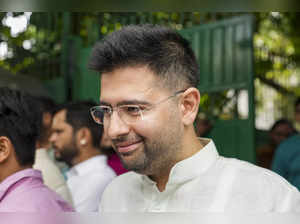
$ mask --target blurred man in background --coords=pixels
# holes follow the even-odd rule
[[[33,166],[36,169],[40,170],[42,173],[45,185],[46,185],[51,189],[63,197],[67,201],[72,205],[72,198],[64,177],[59,168],[56,164],[54,160],[50,157],[49,152],[51,145],[49,139],[51,132],[51,128],[53,116],[53,112],[56,106],[52,99],[45,97],[35,97],[39,103],[39,107],[42,119],[40,130],[36,144],[35,162]]]
[[[62,105],[56,112],[53,119],[52,128],[52,133],[50,137],[50,141],[55,149],[55,156],[57,160],[66,162],[71,168],[66,174],[67,176],[67,184],[70,190],[72,196],[75,209],[80,212],[92,212],[97,211],[102,194],[107,184],[116,176],[114,172],[107,164],[107,158],[101,150],[100,143],[103,133],[103,129],[102,125],[98,125],[94,122],[89,113],[89,108],[96,105],[91,102],[79,102]]]
[[[269,169],[271,169],[271,165],[276,148],[280,145],[281,142],[293,135],[296,134],[296,131],[292,124],[289,120],[285,119],[278,119],[272,126],[268,134],[269,134],[269,142],[257,148],[257,165]]]
[[[288,139],[282,142],[276,150],[272,164],[272,170],[280,175],[290,182],[293,185],[298,188],[299,192],[300,190],[300,137],[299,133],[298,133],[288,138]]]
[[[280,144],[276,150],[272,164],[272,170],[274,171],[286,179],[300,190],[300,134],[298,133],[288,138]],[[295,103],[295,124],[300,124],[300,98],[298,98]]]

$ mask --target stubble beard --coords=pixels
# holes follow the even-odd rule
[[[74,140],[71,140],[73,141],[61,150],[58,150],[59,154],[59,156],[58,158],[55,154],[55,159],[60,162],[64,162],[69,165],[67,166],[72,166],[72,162],[75,157],[78,156],[79,152],[79,151],[76,145]]]
[[[121,155],[117,152],[123,165],[125,169],[146,175],[156,175],[162,172],[168,171],[177,161],[178,155],[182,148],[182,137],[183,131],[180,126],[179,121],[173,119],[179,119],[174,115],[169,118],[168,125],[161,129],[151,140],[144,137],[139,136],[138,138],[142,138],[143,142],[142,149],[139,149],[140,152],[134,152],[139,154],[135,158],[128,161]]]

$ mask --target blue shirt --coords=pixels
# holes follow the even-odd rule
[[[298,134],[297,134],[293,136],[282,142],[276,150],[274,158],[272,165],[272,170],[274,171],[289,181],[289,182],[300,190],[300,135]]]

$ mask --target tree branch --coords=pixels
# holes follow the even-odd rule
[[[257,74],[256,77],[257,78],[262,82],[267,85],[273,88],[277,91],[284,95],[294,96],[294,97],[296,96],[294,92],[281,85],[277,83],[273,80],[265,78],[263,75]]]

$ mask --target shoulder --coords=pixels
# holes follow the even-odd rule
[[[291,149],[297,148],[297,150],[300,143],[300,136],[299,134],[295,134],[297,135],[294,135],[285,140],[280,144],[278,148],[280,149],[281,148],[293,148]]]
[[[125,173],[120,175],[113,179],[109,185],[107,186],[107,190],[114,191],[115,189],[119,189],[121,185],[123,190],[127,188],[132,189],[133,186],[139,183],[140,183],[141,177],[142,176],[134,172],[127,172]]]
[[[45,186],[41,184],[40,186],[36,186],[32,188],[29,188],[25,190],[22,189],[14,191],[7,199],[8,203],[6,209],[10,211],[23,212],[41,212],[45,211],[46,212],[52,211],[54,212],[73,211],[72,207],[66,202],[58,195],[54,192]]]
[[[112,181],[112,180],[116,178],[116,175],[114,171],[110,166],[106,165],[104,167],[100,167],[100,168],[94,170],[94,172],[89,172],[91,173],[86,174],[86,178],[95,183],[102,184],[107,184]]]
[[[300,156],[300,152],[299,148],[300,142],[300,135],[298,134],[296,134],[283,141],[278,147],[275,152],[275,160],[279,159],[280,157],[281,159],[283,158],[288,161],[295,158]]]
[[[299,134],[295,134],[297,135],[294,135],[285,140],[279,145],[278,149],[285,149],[287,148],[292,149],[296,148],[298,149],[300,142],[300,136]]]
[[[227,158],[221,157],[221,165],[224,168],[228,167],[232,169],[240,179],[253,179],[258,181],[264,181],[269,180],[267,181],[273,182],[284,187],[292,189],[293,187],[292,185],[288,183],[288,181],[281,177],[281,176],[270,170],[260,167],[249,162],[236,159],[232,158]]]
[[[141,179],[141,175],[138,174],[134,172],[127,172],[113,179],[111,183],[107,185],[102,196],[100,208],[100,210],[106,210],[110,208],[112,208],[116,209],[117,206],[119,206],[125,202],[130,198],[135,198],[135,197],[139,190],[142,182]]]
[[[285,179],[276,173],[272,171],[252,164],[248,162],[235,159],[221,157],[220,164],[223,170],[229,169],[234,173],[235,177],[235,186],[239,186],[234,189],[239,192],[238,187],[249,192],[254,195],[261,196],[277,203],[279,199],[283,201],[287,199],[292,195],[296,196],[297,200],[300,201],[300,195],[298,190],[293,186]]]
[[[105,188],[110,182],[116,178],[116,174],[114,172],[110,167],[102,166],[100,167],[96,167],[93,171],[81,173],[78,175],[69,175],[69,177],[67,180],[67,184],[72,194],[77,195],[83,195],[86,197],[92,197],[96,195],[102,194]]]

